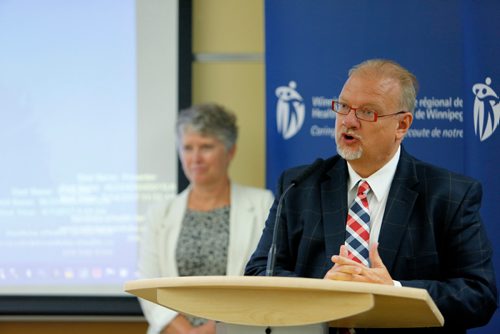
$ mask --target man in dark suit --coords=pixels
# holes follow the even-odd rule
[[[465,333],[466,329],[487,324],[497,307],[497,294],[492,258],[492,248],[481,221],[480,212],[482,189],[479,182],[417,160],[405,151],[401,143],[412,123],[418,83],[415,76],[395,62],[384,60],[369,60],[352,68],[339,98],[331,104],[336,114],[336,139],[338,155],[327,160],[299,184],[290,190],[283,204],[275,270],[276,276],[293,276],[385,284],[427,289],[445,319],[445,327],[439,328],[382,330],[378,329],[356,329],[356,333]],[[278,201],[271,211],[258,247],[246,267],[246,275],[265,275],[268,253],[271,243]],[[349,237],[353,232],[346,220],[348,216],[356,216],[348,208],[357,196],[357,188],[364,180],[369,184],[366,207],[358,211],[360,217],[366,210],[368,217],[368,231],[358,229],[359,235]],[[299,167],[285,171],[279,181],[278,196],[308,167]],[[357,259],[363,254],[363,243],[366,247],[366,260]],[[369,240],[360,240],[363,233],[368,234]],[[357,245],[351,245],[352,238],[359,241]]]

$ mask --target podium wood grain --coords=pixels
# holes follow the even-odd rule
[[[188,277],[145,279],[130,281],[125,284],[125,291],[150,301],[180,312],[232,324],[262,326],[295,326],[326,322],[332,327],[348,327],[371,328],[437,327],[443,325],[444,319],[426,290],[366,283],[345,282],[305,278],[274,277],[220,276],[194,276]]]

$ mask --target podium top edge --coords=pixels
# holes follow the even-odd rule
[[[398,287],[387,285],[368,283],[337,281],[311,278],[287,277],[241,276],[189,276],[185,277],[170,277],[141,279],[125,282],[124,289],[127,293],[136,290],[155,288],[181,288],[185,287],[194,288],[205,288],[210,287],[214,288],[265,289],[302,289],[322,291],[339,291],[355,293],[366,293],[424,300],[430,300],[428,292],[424,289],[405,287]]]

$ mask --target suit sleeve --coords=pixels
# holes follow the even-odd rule
[[[455,205],[456,209],[449,212],[451,219],[443,223],[442,236],[441,234],[442,244],[439,257],[440,265],[442,271],[440,280],[400,280],[403,286],[423,288],[428,291],[445,318],[446,326],[461,328],[469,328],[485,325],[489,320],[497,307],[497,293],[492,260],[492,248],[481,220],[479,212],[482,194],[480,183],[473,182],[457,204],[455,199],[449,201],[450,208]]]

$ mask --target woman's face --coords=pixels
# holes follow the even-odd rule
[[[208,186],[222,181],[228,179],[228,171],[229,165],[234,155],[235,149],[234,147],[228,151],[223,143],[217,138],[213,136],[205,136],[193,131],[185,131],[182,135],[179,151],[184,172],[186,176],[193,186]]]

